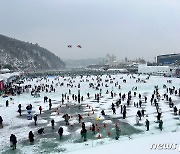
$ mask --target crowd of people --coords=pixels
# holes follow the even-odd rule
[[[122,114],[122,119],[127,119],[128,108],[132,106],[137,108],[137,112],[135,116],[135,121],[136,125],[139,125],[141,121],[144,116],[146,118],[144,126],[146,126],[146,131],[150,131],[150,126],[151,124],[146,113],[146,109],[142,107],[144,104],[149,103],[154,107],[157,115],[157,121],[159,129],[162,131],[163,129],[162,111],[159,103],[161,99],[165,100],[169,104],[169,108],[173,108],[174,114],[175,116],[180,115],[180,111],[174,103],[171,96],[174,95],[180,97],[180,87],[178,90],[174,87],[168,87],[164,83],[163,88],[166,89],[166,93],[160,94],[158,85],[155,86],[151,98],[148,99],[147,96],[142,96],[141,92],[138,95],[138,87],[134,87],[126,93],[121,93],[121,86],[118,81],[114,83],[114,79],[108,74],[104,83],[101,76],[92,77],[88,76],[95,82],[89,83],[89,88],[93,89],[99,92],[94,94],[94,100],[96,100],[96,103],[100,103],[102,97],[102,87],[108,87],[108,82],[114,84],[114,86],[119,88],[119,94],[112,90],[111,91],[107,90],[105,94],[109,94],[112,99],[118,97],[117,101],[111,103],[112,115]],[[62,93],[61,104],[64,105],[65,101],[69,102],[71,96],[73,101],[80,103],[84,101],[85,96],[81,96],[79,90],[77,95],[72,93],[71,89],[75,86],[73,78],[67,78],[63,77],[64,81],[68,80],[68,84],[66,86],[64,82],[54,84],[54,81],[50,84],[44,84],[32,86],[33,85],[27,85],[23,87],[19,87],[11,88],[11,93],[14,95],[21,95],[22,93],[29,92],[32,96],[36,96],[42,92],[51,93],[51,92],[56,93],[56,85],[61,87],[65,86],[69,88],[68,93]],[[83,141],[87,141],[87,133],[88,131],[86,127],[81,114],[77,114],[78,122],[83,126],[80,133]],[[10,145],[14,151],[16,149],[17,139],[15,135],[11,133],[10,140]],[[32,108],[33,108],[32,104],[26,105],[27,119],[32,121]],[[50,112],[54,106],[51,98],[44,96],[43,100],[44,104],[48,102]],[[120,134],[122,130],[121,130],[117,123],[114,125],[115,133],[115,139],[119,139]],[[38,117],[42,114],[43,109],[41,105],[39,107],[39,115],[35,114],[33,117],[34,121],[34,125],[37,126]],[[71,117],[66,113],[62,116],[65,122],[65,126],[69,127],[69,121]],[[28,138],[30,143],[34,143],[35,134],[30,130]],[[61,141],[63,138],[63,126],[60,126],[57,132]],[[134,75],[129,75],[131,79],[135,79],[137,83],[141,82],[146,83],[146,81],[139,78],[132,76]],[[81,75],[81,79],[77,86],[80,89],[80,82],[89,82],[89,79],[85,79]],[[0,115],[0,128],[4,129],[3,124],[6,120],[6,118],[3,122],[3,118]],[[19,116],[22,116],[22,105],[18,103],[18,107]],[[93,123],[91,131],[94,136],[96,133],[96,127]],[[52,129],[55,129],[55,120],[53,118],[51,122]],[[42,134],[46,132],[44,132],[44,128],[40,128],[38,131],[38,134]],[[101,116],[106,116],[105,109],[101,109]],[[87,99],[89,99],[93,94],[89,92],[87,94]],[[8,100],[6,100],[5,105],[7,108],[10,105]],[[138,98],[139,102],[133,102],[133,97]],[[116,113],[118,108],[120,108],[120,113]],[[48,78],[43,78],[48,83]],[[125,84],[127,80],[122,78]],[[149,80],[150,76],[148,76],[147,80]],[[169,80],[166,82],[171,83]]]

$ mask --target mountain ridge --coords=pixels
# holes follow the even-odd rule
[[[35,44],[23,41],[13,38],[8,37],[0,34],[0,64],[1,68],[4,67],[10,67],[10,69],[15,69],[24,70],[28,69],[37,70],[56,70],[60,69],[65,68],[65,63],[57,56],[55,54],[44,48],[39,46],[37,43]]]

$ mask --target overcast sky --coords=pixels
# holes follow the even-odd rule
[[[108,53],[116,55],[118,59],[143,57],[147,60],[153,60],[154,57],[160,54],[173,53],[180,53],[180,0],[0,0],[0,33],[7,36],[34,43],[37,43],[41,46],[46,48],[57,55],[61,58],[75,58],[73,59],[104,57]],[[70,43],[73,47],[71,48],[66,48]],[[82,47],[81,49],[76,47],[79,43]]]

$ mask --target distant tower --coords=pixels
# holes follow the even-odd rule
[[[106,54],[106,62],[108,65],[111,61],[111,56],[108,54]]]
[[[154,58],[154,62],[157,63],[156,58],[155,56]]]
[[[125,58],[125,62],[128,62],[128,58],[126,56]]]
[[[113,53],[112,56],[112,62],[115,61],[115,57]]]

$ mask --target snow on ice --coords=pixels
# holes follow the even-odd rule
[[[180,81],[178,78],[167,78],[159,76],[136,75],[118,74],[113,75],[92,76],[62,77],[52,77],[44,78],[24,79],[24,84],[21,86],[29,85],[33,86],[23,93],[15,96],[1,97],[0,102],[0,115],[3,119],[3,128],[0,128],[0,150],[2,154],[11,153],[9,138],[11,134],[15,134],[17,138],[17,149],[13,151],[16,153],[26,153],[30,154],[39,153],[61,153],[65,152],[76,153],[109,153],[113,151],[116,153],[137,153],[155,153],[162,152],[166,154],[167,150],[154,150],[150,149],[150,145],[158,143],[175,143],[179,144],[179,131],[180,122],[179,115],[174,115],[174,108],[169,108],[169,100],[164,99],[164,93],[171,97],[174,105],[179,111],[180,107],[180,99],[179,95]],[[163,120],[163,130],[159,130],[159,124],[157,121],[157,110],[160,111],[153,103],[152,106],[150,101],[155,89],[155,85],[161,97],[156,98],[158,106],[162,113],[161,119]],[[40,97],[35,97],[31,95],[31,90],[37,86],[44,86],[47,85],[53,85],[56,91],[50,91],[50,87],[47,86],[48,92],[45,90],[40,92]],[[27,120],[27,113],[26,106],[32,103],[32,115],[38,114],[37,126],[34,125],[34,120]],[[87,140],[85,143],[81,138],[81,122],[84,122],[87,130]],[[145,115],[139,120],[139,124],[136,124],[136,117],[137,111],[144,109]],[[35,136],[35,140],[34,144],[30,144],[28,138],[29,131],[33,132]],[[115,128],[116,123],[121,129],[119,140],[115,140],[116,133]],[[73,100],[72,95],[78,96],[78,92],[84,98],[80,102]],[[126,94],[124,101],[121,97],[121,103],[118,108],[116,104],[119,100],[119,93]],[[49,111],[49,102],[44,102],[44,96],[46,96],[52,100],[52,109]],[[63,138],[60,142],[58,131],[60,126],[64,129]],[[126,117],[124,120],[121,111],[121,105],[126,105]],[[177,95],[168,93],[166,88],[173,88],[178,91]],[[70,116],[69,125],[66,125],[63,115],[67,113]],[[145,121],[147,118],[150,122],[150,130],[146,131]],[[129,106],[127,104],[128,91],[131,91],[131,100]],[[18,110],[18,104],[22,104],[22,116],[19,115]],[[92,133],[91,128],[92,124],[96,124],[96,134]],[[39,128],[44,128],[45,134],[38,134],[37,132]],[[51,121],[53,118],[55,122],[55,129],[51,129]],[[113,102],[115,106],[116,114],[113,114],[112,107]],[[79,124],[78,113],[83,117]],[[178,152],[178,148],[169,152],[173,153]],[[62,94],[66,95],[66,99],[64,95],[64,104],[62,101]],[[6,108],[6,100],[9,100],[9,106]],[[39,112],[39,106],[42,106],[42,113]],[[100,111],[105,110],[105,115],[104,117]],[[143,101],[141,107],[139,105],[139,100]],[[99,95],[99,101],[94,97]],[[147,96],[147,102],[143,99]],[[90,97],[86,96],[89,92]],[[139,94],[141,94],[141,98],[139,98]],[[166,82],[169,80],[173,82]]]

